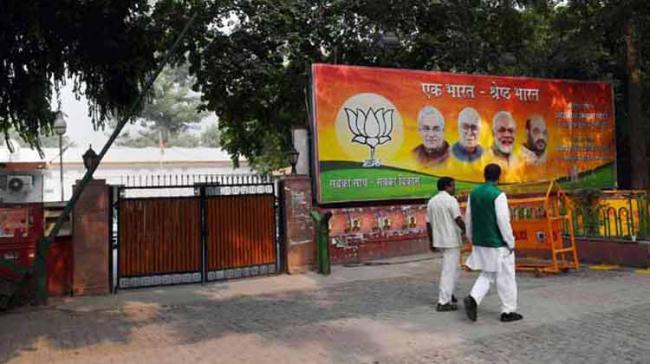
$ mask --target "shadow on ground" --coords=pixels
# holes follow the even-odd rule
[[[117,308],[86,312],[55,309],[25,310],[0,315],[0,363],[30,352],[40,351],[45,347],[63,351],[76,351],[99,345],[111,345],[132,344],[135,340],[150,348],[163,345],[194,344],[234,334],[253,335],[264,344],[298,347],[319,344],[330,358],[350,359],[356,350],[347,343],[354,343],[355,347],[363,347],[363,352],[382,356],[385,343],[368,336],[368,329],[355,329],[353,325],[338,329],[330,327],[340,320],[372,321],[389,324],[400,322],[408,332],[428,334],[432,332],[432,322],[404,322],[405,313],[414,313],[422,317],[434,314],[435,287],[432,278],[426,275],[415,275],[372,280],[346,282],[316,289],[252,296],[243,296],[224,299],[212,299],[201,296],[187,303],[163,305],[150,302],[127,302]],[[564,276],[548,277],[546,281],[528,277],[520,278],[520,290],[531,289],[556,282],[567,283],[588,277],[592,279],[607,279],[614,275],[580,272]],[[522,326],[522,330],[533,330],[529,335],[531,345],[535,345],[534,335],[546,338],[555,336],[554,330],[535,332],[531,327]],[[467,276],[460,283],[459,292],[468,292],[474,276]],[[474,344],[489,347],[496,343],[488,340],[483,343],[479,341]],[[337,340],[322,340],[335,334]],[[517,341],[518,333],[507,339]],[[145,297],[147,291],[143,290],[137,294]],[[449,316],[449,320],[457,320],[458,316]],[[220,287],[216,284],[213,289],[218,292]],[[495,361],[503,354],[495,354]],[[444,333],[444,327],[439,327],[440,332]],[[560,330],[559,335],[569,334]],[[471,355],[463,349],[463,355]]]

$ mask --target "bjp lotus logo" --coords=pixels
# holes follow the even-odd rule
[[[348,127],[353,136],[351,142],[367,145],[370,149],[370,159],[363,161],[363,167],[378,167],[382,165],[381,161],[377,159],[375,155],[376,147],[391,141],[391,134],[393,130],[393,123],[394,109],[377,108],[376,110],[369,106],[366,110],[359,108],[355,110],[348,108],[344,108],[346,114]]]
[[[380,94],[372,93],[358,93],[345,100],[339,107],[336,115],[334,127],[338,144],[336,149],[329,145],[320,147],[330,155],[333,160],[355,162],[351,168],[378,167],[389,165],[395,162],[404,141],[404,123],[399,110],[393,102]],[[368,148],[370,156],[368,158]]]

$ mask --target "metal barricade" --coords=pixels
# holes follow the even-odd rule
[[[516,269],[520,271],[532,271],[538,274],[547,273],[557,273],[579,268],[579,264],[575,240],[573,220],[571,209],[566,209],[566,195],[555,182],[551,182],[544,196],[534,197],[522,197],[510,196],[508,201],[511,212],[512,227],[516,242],[516,249],[542,256],[544,259],[533,260],[529,259],[517,259]],[[466,244],[461,251],[461,264],[463,264],[464,256],[472,251],[471,244]]]

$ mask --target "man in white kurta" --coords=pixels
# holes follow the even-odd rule
[[[441,177],[437,184],[438,192],[434,197],[430,199],[427,205],[427,219],[430,225],[433,246],[441,250],[443,257],[439,288],[438,302],[436,308],[437,311],[455,311],[457,308],[453,294],[455,284],[459,274],[459,265],[461,241],[461,235],[464,229],[464,222],[463,222],[458,201],[453,196],[455,189],[455,183],[453,179],[449,177]]]
[[[517,289],[515,275],[515,241],[511,226],[509,209],[506,195],[496,187],[501,171],[500,167],[495,164],[489,164],[484,171],[486,183],[475,188],[468,198],[465,221],[467,232],[467,238],[472,242],[473,250],[465,263],[471,270],[482,270],[470,293],[464,300],[465,309],[469,319],[476,322],[478,306],[489,290],[491,284],[495,284],[502,304],[501,311],[501,321],[506,322],[521,320],[523,316],[515,312],[517,308]]]

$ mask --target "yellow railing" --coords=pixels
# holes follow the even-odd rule
[[[650,212],[649,207],[650,197],[646,191],[636,191],[616,190],[614,191],[603,191],[599,201],[593,206],[586,208],[578,206],[576,199],[570,197],[567,208],[574,212],[572,222],[577,236],[626,239],[633,240],[648,239],[650,235]]]

